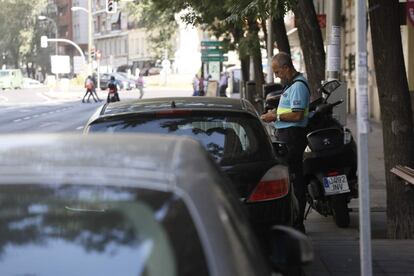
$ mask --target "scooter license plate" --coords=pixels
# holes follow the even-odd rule
[[[350,191],[346,175],[338,175],[336,176],[329,177],[325,177],[323,178],[323,182],[325,193],[325,195],[332,195],[350,192]]]

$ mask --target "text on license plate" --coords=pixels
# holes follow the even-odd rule
[[[338,175],[336,176],[329,177],[325,177],[323,178],[323,182],[325,193],[325,195],[331,195],[345,193],[350,191],[346,175]]]

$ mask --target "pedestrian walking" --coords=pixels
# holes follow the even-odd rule
[[[205,80],[203,76],[200,76],[199,81],[199,87],[198,96],[204,96],[205,94]]]
[[[85,99],[87,95],[88,96],[87,101],[89,104],[90,100],[91,95],[95,102],[98,102],[98,99],[96,99],[93,93],[94,85],[94,83],[91,76],[89,75],[86,79],[84,85],[86,89],[86,92],[82,100],[82,103],[85,103]]]
[[[276,136],[279,141],[285,142],[288,150],[287,160],[290,172],[292,173],[294,192],[299,204],[299,211],[298,218],[294,225],[295,228],[305,233],[305,228],[303,222],[306,203],[306,186],[303,174],[303,153],[307,144],[306,135],[306,128],[308,121],[310,94],[309,86],[307,81],[301,73],[297,72],[292,63],[291,57],[287,53],[281,52],[273,57],[272,62],[272,69],[276,77],[280,78],[283,85],[285,85],[277,110],[270,110],[261,116],[261,119],[266,122],[271,122],[275,120]]]
[[[192,82],[193,86],[193,95],[191,96],[198,96],[199,94],[199,78],[197,74],[195,74],[195,75]]]
[[[229,79],[227,72],[222,72],[219,83],[219,96],[222,97],[227,97],[226,94],[226,90],[228,86],[228,77]]]
[[[138,89],[140,93],[140,95],[139,99],[142,99],[144,94],[144,87],[145,83],[144,82],[144,78],[142,73],[140,73],[136,81],[136,86]]]
[[[97,80],[96,75],[97,74],[93,74],[92,76],[92,80],[94,85],[92,92],[93,94],[100,103],[103,100],[101,99],[100,99],[96,91],[97,84],[98,83],[96,82],[100,80]]]

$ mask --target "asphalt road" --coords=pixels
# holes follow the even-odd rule
[[[83,104],[79,101],[80,93],[74,93],[73,97],[59,98],[48,96],[46,88],[42,89],[9,90],[0,92],[0,133],[49,132],[81,132],[88,119],[103,102],[99,103]]]
[[[77,132],[81,133],[85,124],[89,118],[105,101],[88,103],[82,103],[81,100],[84,93],[83,89],[63,92],[64,91],[50,91],[45,86],[44,88],[13,90],[0,90],[0,133],[20,133],[31,132],[36,133]],[[155,97],[178,96],[190,96],[192,92],[187,89],[174,89],[163,87],[146,89],[144,98]],[[121,100],[126,99],[138,99],[140,93],[136,90],[130,91],[120,91]],[[106,100],[106,91],[98,91],[99,98]]]

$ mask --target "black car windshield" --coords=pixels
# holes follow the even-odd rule
[[[90,132],[108,132],[112,133],[121,132],[136,132],[165,134],[184,135],[189,136],[201,142],[206,149],[220,165],[230,165],[248,162],[253,162],[272,159],[272,151],[269,141],[263,128],[259,120],[249,115],[243,114],[211,114],[206,115],[193,112],[187,116],[179,115],[160,116],[152,114],[144,114],[114,117],[105,118],[91,124],[88,130]]]
[[[137,188],[72,185],[53,186],[49,185],[0,185],[0,266],[2,275],[135,275],[209,275],[205,256],[195,226],[183,200],[174,193]]]

